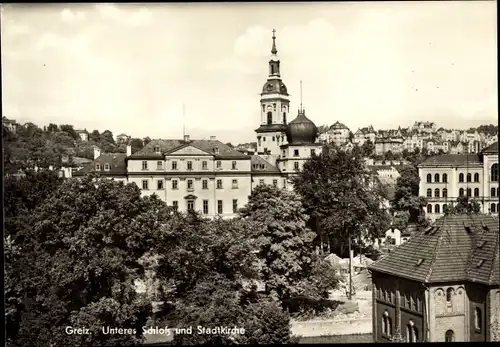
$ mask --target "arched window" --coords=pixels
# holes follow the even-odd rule
[[[468,197],[472,196],[472,189],[471,188],[467,188],[467,196],[470,196]]]
[[[429,204],[427,206],[427,213],[432,213],[432,206],[433,205]]]
[[[443,174],[442,179],[443,183],[447,183],[447,174]]]
[[[440,206],[441,205],[437,204],[435,206],[435,213],[440,213]]]
[[[417,342],[418,337],[417,334],[417,330],[415,326],[414,327],[414,323],[411,319],[407,325],[406,334],[406,341],[412,343]]]
[[[268,112],[267,115],[267,124],[272,124],[272,112]]]
[[[475,308],[474,316],[475,330],[478,332],[480,332],[482,328],[482,313],[480,308],[478,307]]]
[[[447,330],[445,334],[445,342],[454,342],[455,340],[455,336],[453,330]]]
[[[440,176],[437,172],[434,176],[434,180],[435,182],[439,182],[439,177],[440,179],[439,175]]]
[[[427,182],[430,183],[432,182],[432,175],[431,174],[427,174]]]
[[[452,298],[453,294],[454,296],[454,292],[453,288],[448,288],[446,292],[446,302],[449,304],[451,304]]]
[[[447,196],[447,188],[444,188],[442,191],[442,197],[446,198]]]
[[[459,182],[464,182],[464,175],[465,174],[461,173],[459,175]]]
[[[388,310],[384,311],[382,319],[382,334],[384,334],[390,336],[392,332],[391,319],[387,311]]]
[[[474,176],[474,182],[479,182],[479,173],[475,173]]]
[[[427,191],[427,197],[432,197],[432,189],[428,188]]]
[[[387,333],[390,337],[392,334],[392,322],[390,317],[387,317]]]
[[[496,205],[497,204],[493,203],[491,205],[490,211],[491,209],[491,213],[496,213]]]
[[[479,197],[479,188],[475,188],[474,191],[474,197]]]
[[[471,173],[467,173],[467,177],[466,175],[467,179],[467,182],[471,182],[472,181],[472,177]]]
[[[439,198],[440,194],[440,191],[437,187],[434,192],[434,196],[437,198]]]
[[[495,197],[496,195],[496,189],[495,188],[491,188],[491,192],[489,193],[491,193],[491,197]]]
[[[491,168],[491,181],[495,182],[498,181],[498,164],[493,164]]]
[[[459,196],[462,197],[464,196],[464,190],[465,189],[461,188],[459,190]]]

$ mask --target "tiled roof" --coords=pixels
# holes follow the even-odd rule
[[[482,150],[482,153],[498,153],[498,141],[494,143],[487,147]]]
[[[479,156],[476,154],[442,154],[444,155],[433,156],[426,158],[423,162],[419,164],[419,167],[449,166],[454,166],[481,165],[482,163]]]
[[[75,173],[75,175],[83,175],[92,172],[96,172],[95,169],[96,164],[100,164],[100,173],[120,175],[127,175],[126,160],[126,153],[108,153],[106,154],[102,154],[96,159],[91,163]],[[105,164],[110,164],[110,170],[105,172],[104,168]]]
[[[413,236],[409,241],[394,249],[391,253],[370,266],[370,270],[427,283],[465,281],[471,281],[490,285],[499,284],[498,274],[499,230],[498,220],[494,217],[487,215],[448,215],[439,219],[428,229]]]
[[[219,158],[233,158],[250,159],[249,157],[217,140],[194,140],[187,142],[182,140],[168,139],[154,139],[143,148],[130,156],[129,158],[156,157],[160,158],[163,155],[155,152],[155,148],[159,147],[161,153],[168,153],[189,145],[198,148]],[[218,154],[214,152],[217,147],[219,151]]]
[[[260,156],[258,155],[252,155],[251,158],[251,170],[253,173],[266,172],[271,173],[275,173],[279,174],[280,170],[275,166],[270,163]],[[254,165],[258,165],[258,167],[254,169]]]

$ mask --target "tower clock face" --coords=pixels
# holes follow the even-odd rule
[[[271,84],[268,84],[266,88],[267,88],[268,91],[272,91],[274,88],[275,87]]]

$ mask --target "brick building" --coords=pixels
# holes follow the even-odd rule
[[[398,329],[407,342],[491,341],[492,325],[497,324],[500,311],[499,264],[499,228],[498,219],[489,215],[447,215],[438,220],[429,228],[419,233],[368,268],[372,272],[373,294],[373,334],[375,342],[388,342]]]

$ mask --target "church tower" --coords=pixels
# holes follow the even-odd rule
[[[275,31],[273,28],[271,57],[269,63],[269,75],[266,82],[263,87],[260,101],[261,107],[260,111],[261,115],[260,127],[255,130],[257,134],[257,151],[261,154],[269,154],[280,155],[280,146],[287,143],[285,132],[287,127],[287,119],[289,112],[289,96],[286,86],[281,80],[280,67],[280,61],[277,55]]]

